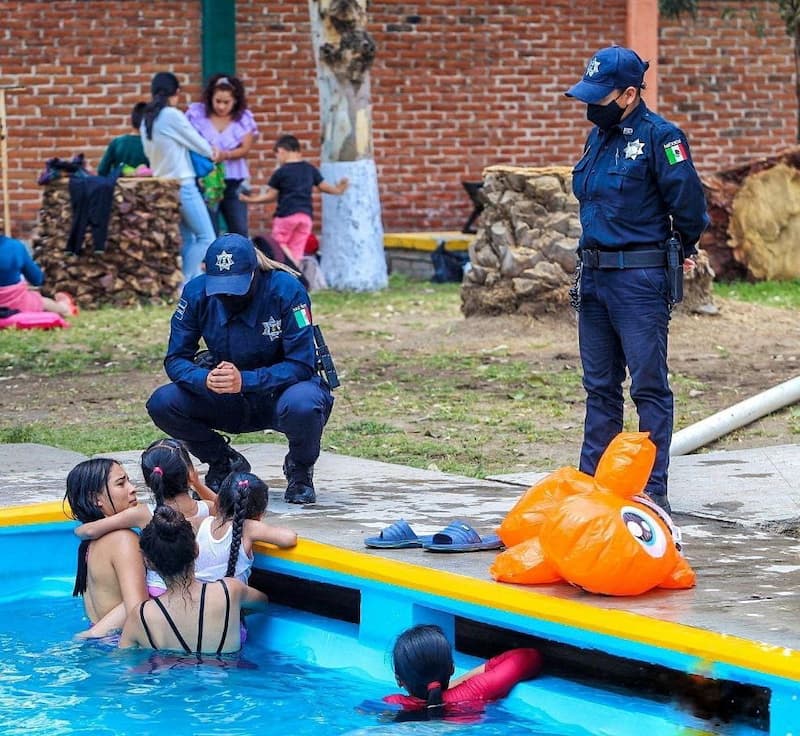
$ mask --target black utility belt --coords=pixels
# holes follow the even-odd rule
[[[583,249],[580,253],[583,266],[593,269],[606,270],[640,268],[665,268],[667,264],[667,255],[665,250],[654,249],[648,250],[624,250],[612,251]]]

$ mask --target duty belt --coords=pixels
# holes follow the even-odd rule
[[[588,268],[606,270],[620,269],[666,267],[667,261],[666,251],[654,249],[650,250],[621,250],[617,251],[593,250],[584,249],[580,252],[582,264]]]

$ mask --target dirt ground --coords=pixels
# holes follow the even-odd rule
[[[670,366],[677,395],[676,428],[680,428],[797,375],[800,350],[800,324],[794,311],[717,299],[718,316],[674,314],[670,334]],[[385,329],[365,332],[363,320],[327,319],[326,335],[343,374],[390,341],[392,351],[429,356],[448,348],[462,354],[500,349],[511,358],[529,360],[533,371],[569,370],[579,367],[575,322],[572,313],[545,317],[462,318],[457,306],[434,314],[413,311],[372,316],[371,323],[384,321]],[[5,417],[0,426],[18,426],[33,422],[66,423],[86,422],[141,410],[150,391],[165,380],[160,365],[150,370],[108,373],[104,372],[49,378],[27,375],[18,380],[5,380],[0,388]],[[707,449],[731,449],[797,442],[800,431],[800,410],[789,408],[752,424],[710,445]],[[541,417],[542,427],[557,422],[564,438],[540,454],[548,465],[575,464],[581,437],[583,397],[578,395],[565,418]],[[344,385],[335,411],[346,420],[349,411],[362,420]],[[523,460],[518,466],[537,466],[537,462]],[[507,444],[510,438],[499,436],[494,441]]]

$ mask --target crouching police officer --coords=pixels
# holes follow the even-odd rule
[[[686,137],[676,126],[648,110],[641,98],[647,64],[632,50],[616,46],[599,50],[589,61],[582,79],[565,93],[587,104],[587,119],[595,125],[586,142],[582,157],[573,170],[573,192],[579,201],[582,235],[579,244],[579,343],[587,400],[580,470],[593,475],[600,457],[612,438],[623,429],[623,384],[627,365],[631,378],[631,396],[637,408],[640,431],[647,431],[657,448],[656,461],[645,492],[667,511],[667,475],[673,424],[673,396],[668,382],[667,338],[671,304],[680,299],[674,273],[671,290],[666,241],[676,232],[683,246],[676,262],[678,277],[693,264],[694,245],[708,223],[703,188],[692,162]]]
[[[227,439],[214,430],[236,433],[273,429],[286,434],[290,446],[282,468],[287,480],[285,501],[298,504],[314,504],[313,467],[320,453],[321,436],[334,402],[327,383],[316,374],[316,359],[309,296],[297,279],[258,253],[249,239],[238,234],[224,234],[210,245],[205,256],[205,274],[188,281],[172,318],[168,349],[164,364],[172,383],[157,388],[146,405],[153,422],[167,434],[183,441],[195,456],[210,465],[205,483],[215,491],[228,472],[251,470],[246,458],[229,446]],[[209,351],[203,360],[196,360],[201,336]]]

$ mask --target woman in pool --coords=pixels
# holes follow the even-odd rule
[[[154,502],[137,504],[113,516],[79,526],[74,533],[82,539],[97,539],[111,531],[128,528],[144,528],[150,521],[157,506],[167,505],[178,511],[192,522],[208,518],[216,511],[216,495],[202,483],[184,446],[177,440],[166,438],[154,442],[142,453],[141,466],[144,479],[154,498]],[[156,573],[148,568],[147,575],[148,594],[157,596],[164,592],[166,586]],[[200,495],[202,500],[196,500],[189,495],[192,488]]]
[[[178,512],[170,507],[163,506],[156,509],[150,522],[142,531],[139,543],[147,565],[158,573],[166,583],[166,590],[160,597],[140,603],[128,616],[120,641],[120,648],[136,646],[158,650],[176,650],[198,655],[215,654],[238,651],[241,647],[239,620],[242,607],[263,612],[267,607],[267,596],[234,578],[223,578],[214,583],[201,583],[195,579],[194,566],[198,550],[192,525]]]
[[[451,646],[441,628],[435,625],[419,625],[405,631],[398,637],[393,650],[393,666],[398,684],[410,693],[385,696],[384,702],[401,705],[404,710],[417,710],[425,708],[443,708],[446,716],[448,707],[460,704],[480,703],[505,697],[518,682],[536,677],[541,668],[541,656],[537,650],[530,648],[513,649],[490,659],[486,662],[461,676],[451,682],[454,666]]]
[[[128,529],[121,529],[105,535],[102,539],[82,541],[79,546],[76,578],[73,595],[82,595],[86,614],[94,625],[84,636],[102,636],[122,626],[128,613],[147,597],[144,565],[136,534]],[[67,477],[65,498],[69,503],[73,518],[87,523],[116,515],[136,504],[135,489],[121,465],[112,459],[100,458],[81,462],[72,469]]]

